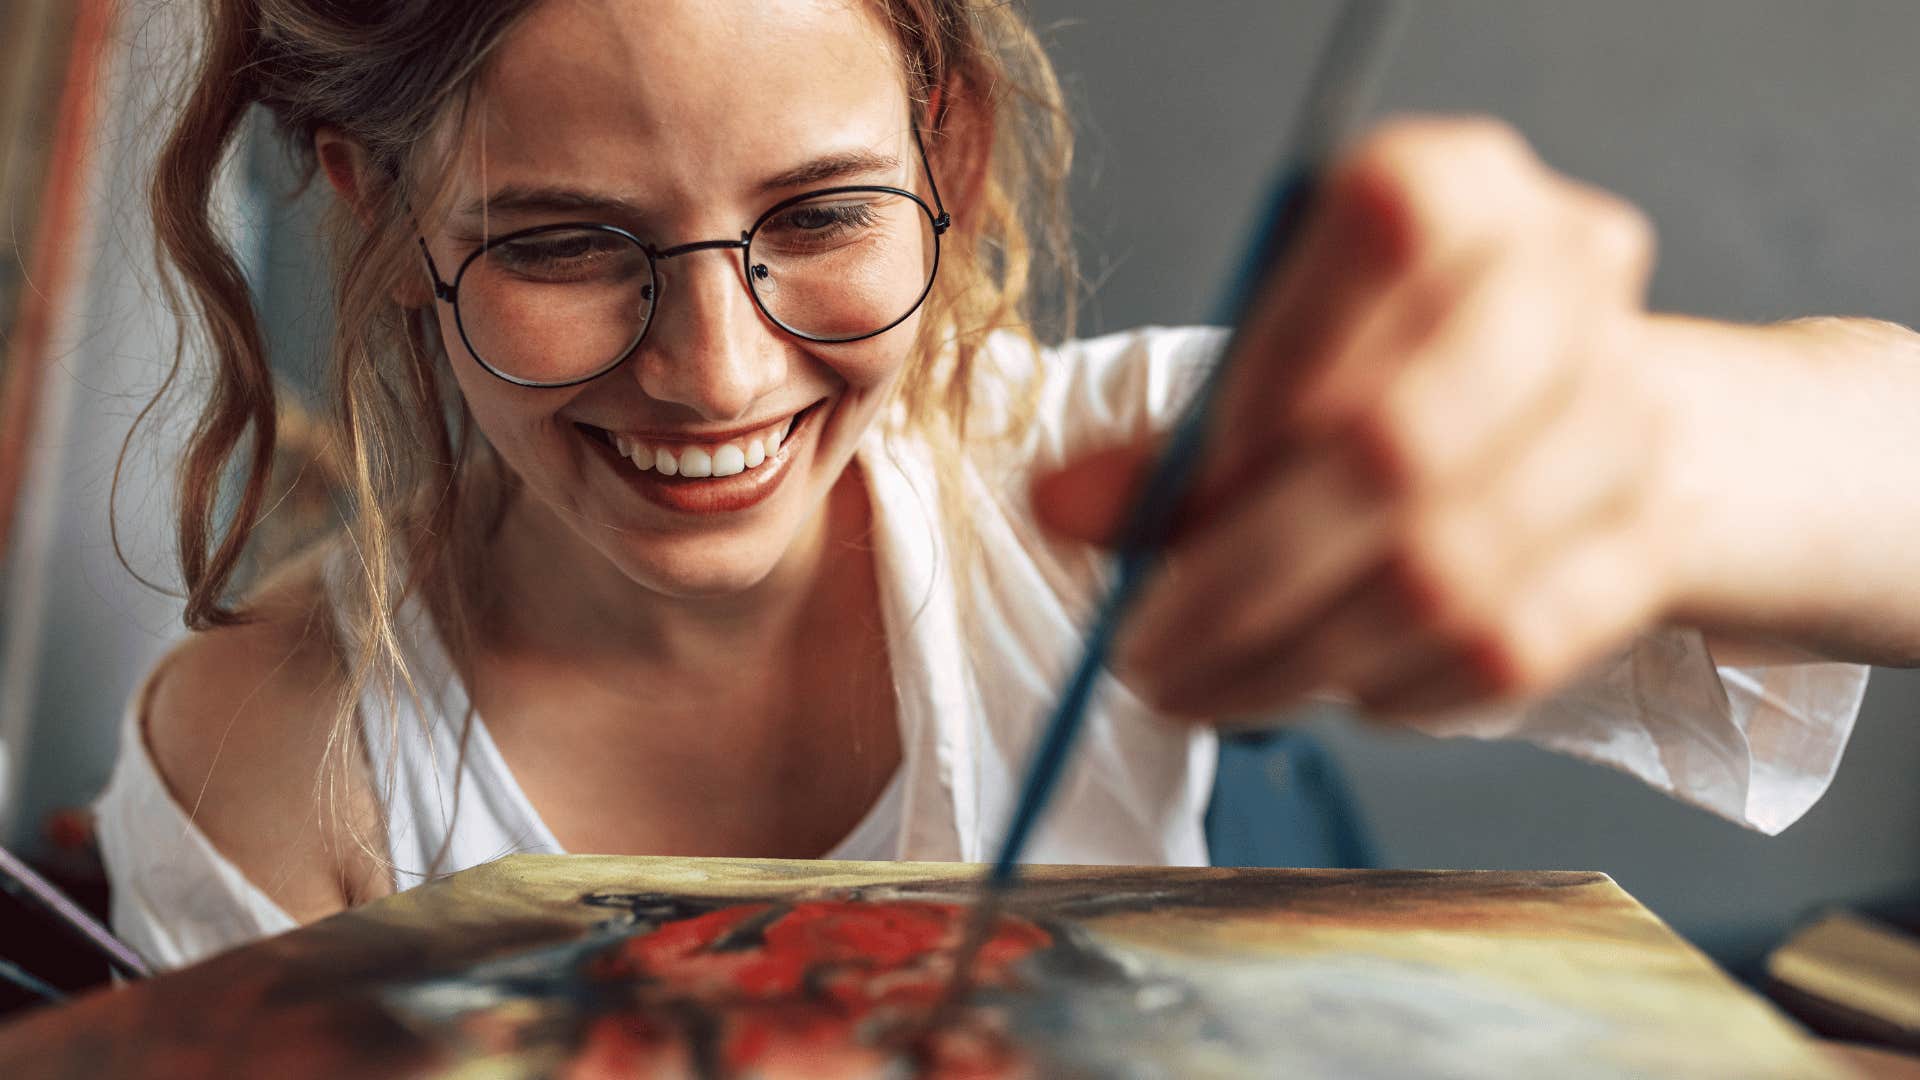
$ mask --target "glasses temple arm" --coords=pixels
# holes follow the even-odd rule
[[[926,172],[930,190],[938,215],[934,223],[937,232],[944,232],[951,223],[951,218],[945,209],[939,192],[935,175],[925,148],[920,126],[917,121],[912,124],[912,133]]]
[[[428,268],[432,281],[434,293],[438,300],[451,303],[454,298],[454,287],[442,279],[437,270],[437,266],[423,237],[416,237]]]

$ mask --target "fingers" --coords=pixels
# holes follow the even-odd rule
[[[1114,544],[1159,455],[1159,440],[1147,440],[1128,445],[1097,450],[1077,458],[1060,468],[1035,479],[1030,496],[1037,518],[1044,527],[1065,538],[1107,546]]]
[[[1268,300],[1256,306],[1228,372],[1200,480],[1198,502],[1207,506],[1291,449],[1355,428],[1378,450],[1377,463],[1388,481],[1403,485],[1465,469],[1493,435],[1506,430],[1547,381],[1562,374],[1561,354],[1576,323],[1568,314],[1596,305],[1612,312],[1636,301],[1651,264],[1651,233],[1637,211],[1603,193],[1551,176],[1509,127],[1479,120],[1418,120],[1393,123],[1360,144],[1330,178],[1300,248]]]
[[[1453,433],[1501,426],[1553,371],[1568,298],[1636,300],[1651,266],[1651,231],[1640,213],[1611,195],[1550,175],[1510,127],[1481,119],[1422,119],[1393,122],[1358,145],[1329,178],[1303,237],[1267,300],[1255,305],[1222,389],[1195,500],[1203,506],[1282,456],[1283,452],[1357,424],[1372,425],[1386,472],[1457,467],[1446,451],[1466,447]],[[1136,491],[1142,467],[1115,456],[1078,471],[1081,480],[1035,493],[1037,503],[1061,500],[1060,514],[1042,517],[1072,537],[1110,538],[1125,501],[1072,489],[1099,478],[1109,494]],[[1509,364],[1433,365],[1410,372],[1420,357],[1480,351]],[[1433,385],[1394,388],[1403,375]]]
[[[1121,634],[1114,666],[1131,686],[1159,705],[1187,712],[1189,683],[1243,662],[1249,649],[1267,648],[1348,588],[1384,552],[1390,507],[1370,489],[1349,444],[1330,444],[1274,479],[1249,487],[1168,549],[1159,572],[1149,579]]]
[[[1529,694],[1573,673],[1663,609],[1669,553],[1645,518],[1665,419],[1679,415],[1641,375],[1642,300],[1654,256],[1651,230],[1640,213],[1611,196],[1551,174],[1510,128],[1481,121],[1423,120],[1391,124],[1357,146],[1328,179],[1294,256],[1250,314],[1224,382],[1195,497],[1164,558],[1167,572],[1149,582],[1120,639],[1115,667],[1147,700],[1176,715],[1213,716],[1266,711],[1312,692],[1343,689],[1371,706],[1400,711]],[[1086,457],[1034,488],[1043,522],[1069,536],[1110,540],[1152,461],[1147,446]]]
[[[1150,587],[1122,644],[1120,670],[1137,692],[1179,716],[1221,716],[1270,709],[1317,691],[1346,690],[1366,704],[1393,699],[1417,683],[1431,696],[1494,696],[1539,690],[1534,680],[1559,677],[1632,626],[1607,622],[1606,608],[1595,607],[1535,626],[1533,581],[1557,581],[1556,564],[1594,535],[1631,535],[1659,433],[1617,423],[1623,409],[1609,383],[1590,377],[1547,383],[1517,421],[1529,433],[1501,453],[1468,484],[1408,502],[1385,496],[1335,443],[1301,469],[1197,533],[1168,557],[1179,576]],[[1656,592],[1661,569],[1645,559],[1615,581],[1619,601]]]
[[[1427,329],[1453,312],[1476,281],[1475,269],[1507,260],[1532,261],[1548,283],[1581,277],[1582,301],[1589,304],[1637,303],[1653,263],[1653,230],[1639,210],[1607,193],[1553,174],[1537,159],[1518,132],[1497,121],[1475,118],[1431,118],[1389,122],[1354,147],[1325,181],[1315,214],[1283,276],[1248,320],[1223,411],[1224,428],[1311,439],[1344,425],[1373,398],[1394,345],[1420,340]],[[1355,347],[1369,337],[1373,348]]]
[[[1413,120],[1390,123],[1357,145],[1323,182],[1314,217],[1268,301],[1259,305],[1244,332],[1221,420],[1224,430],[1248,435],[1305,425],[1284,434],[1311,437],[1334,429],[1351,418],[1342,407],[1366,401],[1383,348],[1398,340],[1419,339],[1427,321],[1446,314],[1462,269],[1499,250],[1505,238],[1531,230],[1541,200],[1535,189],[1541,168],[1518,135],[1503,125],[1481,120]],[[1369,335],[1377,340],[1373,350],[1353,347]]]
[[[1492,700],[1532,698],[1577,676],[1658,614],[1637,582],[1645,563],[1644,552],[1631,533],[1621,530],[1590,536],[1525,584],[1497,625],[1488,628],[1457,662],[1397,687],[1381,687],[1361,699],[1374,717],[1405,722]]]
[[[1398,366],[1368,392],[1368,400],[1342,409],[1352,419],[1338,437],[1353,439],[1381,485],[1389,492],[1407,501],[1432,501],[1449,487],[1473,482],[1557,416],[1579,369],[1565,362],[1574,327],[1558,314],[1541,268],[1528,260],[1509,260],[1481,274],[1423,340],[1394,342],[1389,352]]]
[[[1409,676],[1433,660],[1420,628],[1405,620],[1405,601],[1381,575],[1309,616],[1297,632],[1285,641],[1235,649],[1210,648],[1160,671],[1124,671],[1128,684],[1173,716],[1225,720],[1275,713],[1316,693],[1346,693],[1356,671],[1382,672],[1392,666],[1407,667]]]
[[[1410,697],[1455,703],[1538,693],[1572,674],[1655,613],[1651,606],[1665,572],[1642,542],[1646,470],[1658,438],[1645,431],[1624,431],[1610,423],[1615,415],[1595,393],[1575,398],[1562,422],[1551,425],[1521,459],[1499,473],[1478,497],[1449,511],[1428,528],[1431,539],[1403,546],[1385,577],[1385,591],[1401,602],[1381,604],[1399,627],[1337,626],[1354,658],[1335,664],[1332,677],[1370,709],[1408,709]],[[1605,603],[1593,602],[1586,594],[1599,581],[1609,590]],[[1354,648],[1365,641],[1387,642],[1386,647]]]

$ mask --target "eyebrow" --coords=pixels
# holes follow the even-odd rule
[[[599,215],[636,218],[641,216],[640,206],[632,201],[621,197],[562,187],[545,187],[510,184],[497,189],[483,200],[475,200],[460,208],[456,216],[468,218],[491,214],[550,212],[570,213],[583,211]]]
[[[900,161],[897,156],[860,149],[825,155],[769,178],[760,185],[759,193],[764,195],[783,189],[815,184],[866,174],[899,170]]]
[[[469,218],[487,214],[541,213],[580,213],[636,219],[646,216],[638,203],[623,197],[567,187],[508,184],[481,200],[472,201],[458,209],[457,216]],[[864,175],[898,170],[901,161],[897,156],[861,149],[828,154],[764,179],[756,191],[760,195]]]

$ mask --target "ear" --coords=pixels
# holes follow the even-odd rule
[[[313,138],[316,159],[330,186],[341,200],[350,207],[363,225],[372,226],[371,213],[368,197],[374,183],[373,172],[368,154],[363,146],[334,127],[320,127]]]
[[[330,186],[364,228],[371,229],[374,225],[371,198],[376,185],[383,182],[363,145],[336,128],[322,127],[315,132],[314,145],[316,159]],[[393,300],[402,307],[415,308],[430,305],[432,298],[432,285],[425,266],[420,264],[418,271],[404,276],[402,285],[394,289]]]

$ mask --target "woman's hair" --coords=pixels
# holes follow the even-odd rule
[[[310,182],[316,133],[334,128],[363,147],[378,182],[352,207],[336,199],[327,223],[334,301],[328,412],[314,423],[335,467],[341,527],[358,556],[341,648],[347,674],[324,772],[337,774],[359,745],[354,705],[369,688],[413,692],[394,621],[409,596],[424,601],[459,665],[485,612],[474,605],[486,542],[510,493],[511,478],[473,425],[451,378],[430,308],[405,307],[395,298],[419,289],[415,213],[436,214],[476,83],[492,53],[535,0],[209,0],[204,48],[184,107],[159,158],[151,195],[163,280],[185,318],[171,369],[148,411],[181,382],[183,355],[204,355],[211,370],[184,383],[205,394],[179,467],[178,545],[188,627],[201,630],[246,619],[239,595],[267,562],[260,553],[283,507],[273,488],[291,405],[277,389],[247,282],[215,219],[215,180],[255,105],[263,106]],[[955,216],[909,369],[899,386],[901,422],[939,451],[960,451],[989,332],[1064,332],[1071,324],[1072,280],[1064,196],[1071,142],[1054,74],[1027,24],[1007,0],[871,0],[892,28],[939,183]],[[961,494],[943,478],[942,504],[957,511]]]

